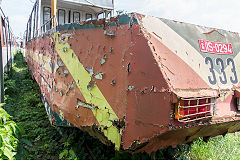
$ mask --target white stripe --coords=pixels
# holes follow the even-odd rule
[[[220,88],[223,89],[232,88],[233,85],[231,83],[228,76],[227,78],[228,78],[227,84],[224,85],[220,83],[219,77],[219,73],[215,71],[216,79],[217,79],[217,83],[216,85],[212,85],[209,83],[208,76],[212,76],[209,70],[209,65],[207,65],[206,66],[204,57],[193,47],[184,39],[173,30],[167,25],[158,18],[153,17],[149,16],[145,16],[142,20],[143,27],[147,30],[146,31],[156,38],[173,52],[192,68],[212,89],[216,89]],[[228,66],[225,70],[225,71],[227,75],[232,75],[230,66]],[[238,76],[240,71],[236,69]],[[177,63],[175,67],[179,67]],[[240,64],[239,63],[238,67],[236,66],[237,69]],[[235,63],[236,65],[236,60],[235,59]],[[188,54],[185,53],[187,52]],[[184,75],[184,70],[183,73]]]

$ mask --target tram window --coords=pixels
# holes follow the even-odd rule
[[[98,19],[103,19],[104,17],[104,12],[98,14]]]
[[[31,31],[31,23],[29,19],[28,24],[28,28],[27,32],[28,36],[27,34],[27,40],[30,41],[31,37],[30,39]]]
[[[47,7],[44,7],[43,10],[43,24],[47,22],[51,17],[51,8]]]
[[[34,15],[32,11],[31,25],[31,39],[35,38],[34,37],[34,24],[35,26],[34,21]]]
[[[78,12],[73,12],[73,22],[79,22],[80,20],[80,13]]]
[[[6,45],[6,41],[5,28],[5,22],[2,18],[2,29],[3,43],[4,47]]]
[[[51,17],[51,8],[49,7],[44,7],[43,10],[43,24],[45,24]],[[52,24],[47,24],[47,28],[44,29],[49,30],[51,25]]]
[[[68,15],[68,23],[71,23],[71,10],[69,10]]]
[[[61,25],[65,23],[65,10],[59,9],[58,12],[58,23]]]
[[[86,20],[90,20],[89,19],[91,20],[92,18],[92,14],[88,14],[87,12],[86,16]]]
[[[11,43],[12,36],[10,32],[9,33],[8,44],[12,44]]]

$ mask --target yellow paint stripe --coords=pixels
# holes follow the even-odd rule
[[[61,58],[61,59],[68,69],[76,83],[80,91],[84,97],[87,103],[91,104],[97,107],[97,109],[91,110],[102,128],[107,127],[107,129],[104,129],[104,134],[109,140],[115,144],[115,148],[119,151],[121,141],[121,137],[119,132],[118,129],[113,126],[111,121],[118,119],[117,115],[115,113],[101,92],[100,89],[96,86],[89,90],[87,88],[88,85],[91,80],[91,77],[82,64],[81,64],[73,50],[70,47],[68,43],[64,43],[59,44],[58,36],[59,32],[56,32],[53,37],[56,41],[55,42],[55,46],[58,54]],[[66,49],[67,47],[67,51],[63,51]]]

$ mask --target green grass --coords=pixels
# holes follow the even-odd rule
[[[0,107],[0,159],[8,159],[12,160],[16,154],[16,150],[18,145],[19,140],[18,139],[21,135],[20,130],[14,121],[11,121],[11,118],[9,114],[2,108],[3,106],[3,104],[1,104]]]
[[[168,148],[157,151],[157,156],[156,154],[157,160],[158,158],[163,156],[159,155],[160,154],[164,153],[164,158],[167,159],[188,160],[239,160],[240,158],[240,132],[235,132],[237,133],[231,133],[227,134],[224,136],[220,135],[209,139],[208,143],[204,141],[203,138],[198,138],[190,145],[185,144],[179,145],[175,148],[169,147]]]
[[[240,158],[240,140],[239,133],[234,133],[236,134],[227,134],[224,136],[218,136],[210,139],[207,143],[202,140],[204,139],[200,138],[196,139],[191,146],[191,149],[187,156],[188,157],[192,159],[196,159],[205,160],[205,159],[212,160],[221,160],[219,159],[226,160],[239,160]]]
[[[16,157],[18,159],[58,159],[58,155],[62,148],[62,144],[58,145],[58,140],[51,137],[60,134],[54,128],[50,126],[44,107],[40,100],[39,89],[37,83],[31,79],[31,76],[26,65],[23,61],[22,55],[18,53],[15,57],[15,61],[11,75],[5,75],[5,108],[7,112],[11,115],[13,120],[25,131],[23,138],[29,140],[31,145],[23,145],[18,147],[18,151]],[[47,145],[49,144],[55,144],[53,145]]]

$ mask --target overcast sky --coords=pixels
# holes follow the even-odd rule
[[[185,22],[206,26],[229,30],[231,31],[240,32],[240,18],[239,20],[240,12],[240,0],[115,0],[115,10],[123,10],[127,12],[136,12],[149,15]],[[17,36],[24,32],[30,11],[32,10],[33,2],[34,0],[3,0],[1,6],[4,11],[8,16],[14,32]]]

